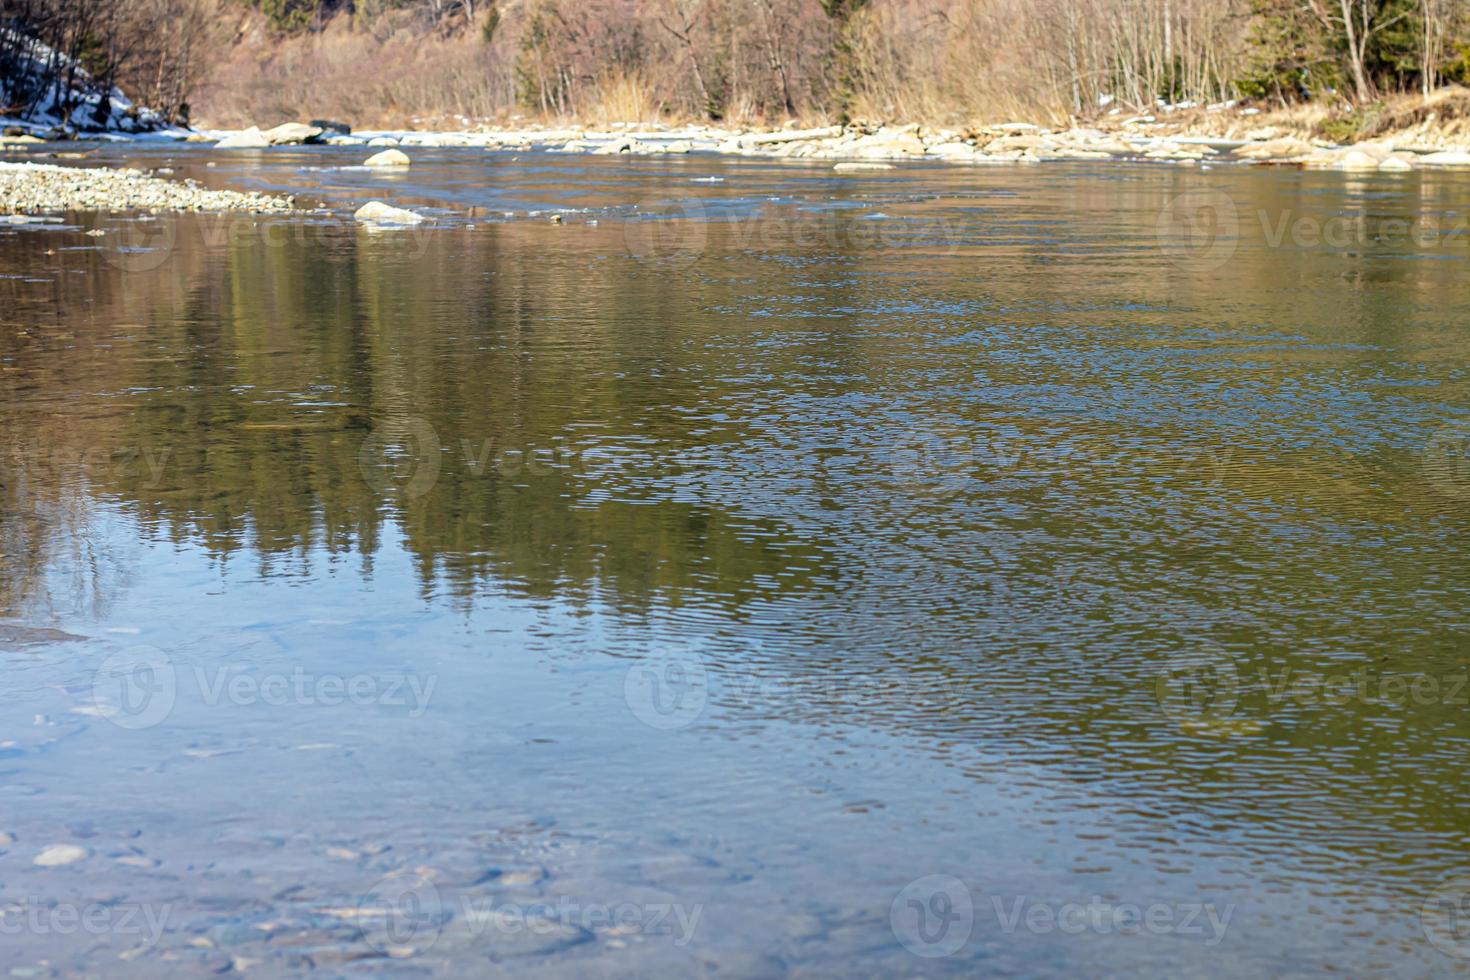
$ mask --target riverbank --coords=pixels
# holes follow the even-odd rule
[[[699,153],[809,160],[829,160],[845,171],[885,169],[903,161],[935,161],[977,165],[1072,160],[1136,160],[1183,164],[1246,163],[1360,171],[1405,171],[1423,167],[1470,166],[1470,132],[1461,130],[1459,117],[1403,112],[1402,126],[1394,126],[1392,117],[1342,132],[1353,138],[1334,140],[1321,135],[1328,128],[1322,120],[1296,109],[1269,114],[1243,109],[1230,112],[1191,111],[1107,118],[1092,125],[1057,128],[1021,121],[956,129],[921,125],[832,125],[804,128],[791,124],[778,129],[726,129],[714,127],[624,123],[602,128],[545,125],[510,128],[483,127],[444,132],[329,129],[291,122],[268,129],[202,132],[189,137],[193,142],[213,142],[220,150],[266,150],[274,146],[319,143],[342,146],[422,148],[449,147],[634,156]]]
[[[194,181],[166,179],[130,169],[78,168],[32,163],[0,163],[0,214],[25,214],[85,210],[122,211],[147,210],[227,212],[242,211],[283,213],[293,209],[294,199],[277,195],[206,188]]]

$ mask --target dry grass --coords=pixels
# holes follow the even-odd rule
[[[662,108],[654,97],[650,86],[638,75],[619,72],[608,72],[597,81],[595,102],[584,114],[588,121],[605,125],[619,122],[646,123],[658,121],[663,114]]]

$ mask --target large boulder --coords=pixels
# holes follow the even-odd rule
[[[387,136],[380,136],[369,139],[368,146],[374,146],[391,147],[398,146],[399,142],[396,138]]]
[[[970,161],[981,152],[976,147],[966,142],[957,141],[935,144],[927,148],[928,155],[943,159],[955,161]]]
[[[348,124],[326,119],[312,119],[309,124],[324,131],[338,135],[350,135],[352,131]]]
[[[299,144],[314,141],[324,133],[321,127],[289,122],[273,128],[262,133],[263,138],[271,145],[286,145]]]
[[[253,149],[266,147],[271,144],[258,127],[252,126],[245,130],[233,133],[218,141],[215,145],[215,149],[238,149],[249,148]]]
[[[362,164],[367,167],[378,168],[385,168],[408,167],[411,162],[408,155],[397,149],[389,148],[371,156]]]
[[[360,222],[383,225],[415,225],[425,220],[423,216],[411,211],[390,206],[380,201],[371,201],[359,208],[354,214],[354,219]]]
[[[899,159],[923,156],[927,149],[917,133],[908,128],[898,131],[885,129],[859,138],[843,148],[844,155],[865,159]]]
[[[1380,160],[1368,153],[1358,149],[1351,149],[1336,161],[1336,168],[1347,171],[1360,171],[1377,170],[1380,164]]]

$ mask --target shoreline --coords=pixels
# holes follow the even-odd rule
[[[66,167],[34,162],[0,162],[0,214],[21,216],[74,211],[149,211],[295,213],[294,198],[257,192],[209,189],[191,180],[172,180],[133,169],[106,167]]]
[[[327,131],[306,124],[288,123],[271,130],[199,130],[184,134],[98,135],[107,142],[185,143],[227,152],[258,151],[305,145],[359,147],[368,152],[384,149],[453,148],[621,156],[705,154],[758,158],[827,161],[848,172],[889,169],[892,164],[917,161],[977,165],[1082,160],[1207,164],[1287,165],[1316,169],[1359,171],[1397,171],[1446,167],[1470,167],[1470,142],[1452,143],[1446,133],[1391,134],[1355,143],[1338,143],[1305,134],[1300,128],[1266,124],[1238,133],[1249,117],[1225,129],[1162,123],[1148,116],[1125,120],[1110,127],[1049,128],[1036,123],[1014,122],[960,129],[909,125],[877,127],[860,125],[744,130],[697,126],[672,127],[632,123],[599,128],[554,126],[436,131],[402,130]],[[27,140],[23,145],[4,143],[0,146],[33,151],[62,144]]]
[[[1470,169],[1470,148],[1391,137],[1345,145],[1305,137],[1273,125],[1222,135],[1184,126],[1162,133],[1152,117],[1138,117],[1108,130],[1083,127],[1056,129],[1019,122],[957,130],[910,125],[885,127],[859,125],[749,130],[621,124],[612,128],[539,127],[431,132],[373,130],[351,133],[292,123],[263,132],[258,129],[99,137],[109,143],[179,144],[222,155],[314,146],[360,149],[366,156],[391,156],[394,169],[413,165],[405,150],[441,148],[611,156],[709,155],[828,164],[838,174],[886,173],[905,163],[947,164],[959,167],[1085,161],[1195,166],[1281,166],[1359,173]],[[249,191],[213,190],[191,180],[172,179],[171,171],[61,166],[40,162],[41,155],[70,156],[41,148],[79,144],[81,140],[41,141],[0,141],[0,153],[11,159],[0,163],[0,214],[21,215],[90,210],[296,213],[293,197]]]

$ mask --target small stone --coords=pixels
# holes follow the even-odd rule
[[[161,863],[156,859],[138,855],[126,855],[116,859],[118,863],[126,866],[150,869],[158,867]]]
[[[54,867],[72,864],[83,860],[90,856],[90,850],[75,845],[57,844],[46,847],[33,861],[34,865],[44,867]]]

